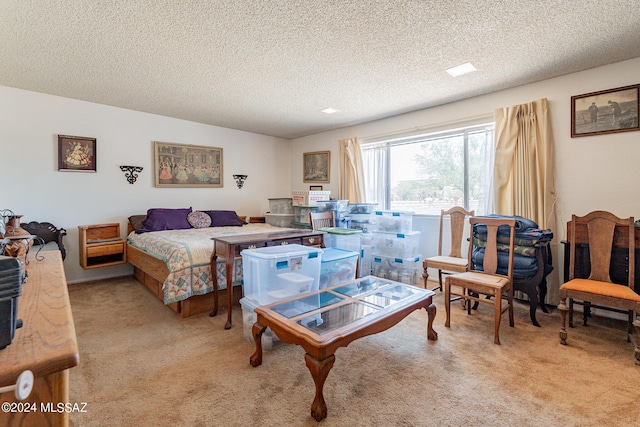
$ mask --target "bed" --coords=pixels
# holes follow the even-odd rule
[[[210,263],[213,246],[212,237],[229,236],[281,231],[286,230],[263,223],[253,223],[247,224],[243,221],[235,225],[220,225],[195,228],[189,224],[187,229],[182,223],[179,228],[173,228],[176,224],[168,224],[169,229],[145,229],[145,222],[147,226],[154,210],[149,210],[147,215],[134,215],[129,218],[129,231],[127,239],[127,262],[133,265],[135,278],[144,285],[174,311],[183,317],[187,317],[200,313],[210,311],[214,308],[213,287]],[[240,281],[242,277],[241,259],[236,259],[234,270],[234,283],[233,290],[236,301],[241,297]],[[226,292],[225,264],[223,259],[218,259],[216,266],[219,290]]]

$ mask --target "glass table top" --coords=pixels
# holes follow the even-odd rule
[[[296,323],[319,335],[335,330],[419,294],[423,295],[432,293],[424,289],[371,276],[367,276],[347,284],[327,289],[278,304],[271,306],[271,310],[290,319],[295,318]]]

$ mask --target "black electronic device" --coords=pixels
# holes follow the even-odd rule
[[[22,263],[16,258],[5,256],[0,256],[0,351],[11,343],[15,334],[16,329],[22,327],[22,319],[17,319],[18,303],[18,299],[21,294],[22,286],[25,277]]]

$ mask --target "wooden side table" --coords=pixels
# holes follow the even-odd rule
[[[77,365],[79,360],[78,347],[60,251],[47,251],[41,261],[31,257],[27,266],[28,280],[22,287],[22,294],[18,300],[18,318],[22,319],[24,325],[16,330],[12,343],[0,351],[0,386],[15,384],[18,377],[24,370],[31,370],[35,378],[33,388],[29,397],[20,403],[31,408],[37,407],[37,411],[8,412],[0,411],[0,426],[68,426],[69,415],[66,411],[56,412],[57,405],[69,403],[69,373],[69,369]],[[16,402],[13,392],[0,394],[0,403],[9,402]],[[42,407],[51,408],[47,413]]]
[[[120,235],[120,223],[108,223],[106,224],[84,225],[78,226],[79,234],[80,265],[85,269],[90,269],[122,264],[126,263],[126,241]]]

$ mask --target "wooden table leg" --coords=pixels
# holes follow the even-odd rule
[[[235,245],[229,245],[225,259],[225,276],[227,288],[226,288],[228,304],[228,316],[227,321],[225,325],[225,329],[230,329],[232,326],[232,316],[233,294],[233,270],[235,259],[234,260],[235,249]]]
[[[210,268],[213,286],[214,305],[213,309],[208,316],[213,317],[217,315],[219,298],[218,291],[217,268],[216,269],[217,255],[215,247],[215,241],[214,244],[214,249],[211,256],[210,264]]]
[[[262,351],[261,338],[263,334],[266,329],[266,326],[262,326],[259,322],[255,322],[252,328],[252,334],[256,345],[256,349],[254,353],[250,358],[250,362],[251,366],[256,367],[261,365],[262,361]]]
[[[311,374],[315,384],[316,390],[316,394],[311,409],[311,415],[317,422],[327,417],[327,407],[323,395],[323,387],[326,379],[335,361],[335,355],[331,355],[322,361],[317,360],[307,353],[306,352],[305,357],[306,364]]]
[[[435,318],[436,314],[436,306],[432,303],[425,307],[425,308],[428,314],[428,339],[431,340],[437,340],[438,336],[437,332],[433,329],[433,322]]]

